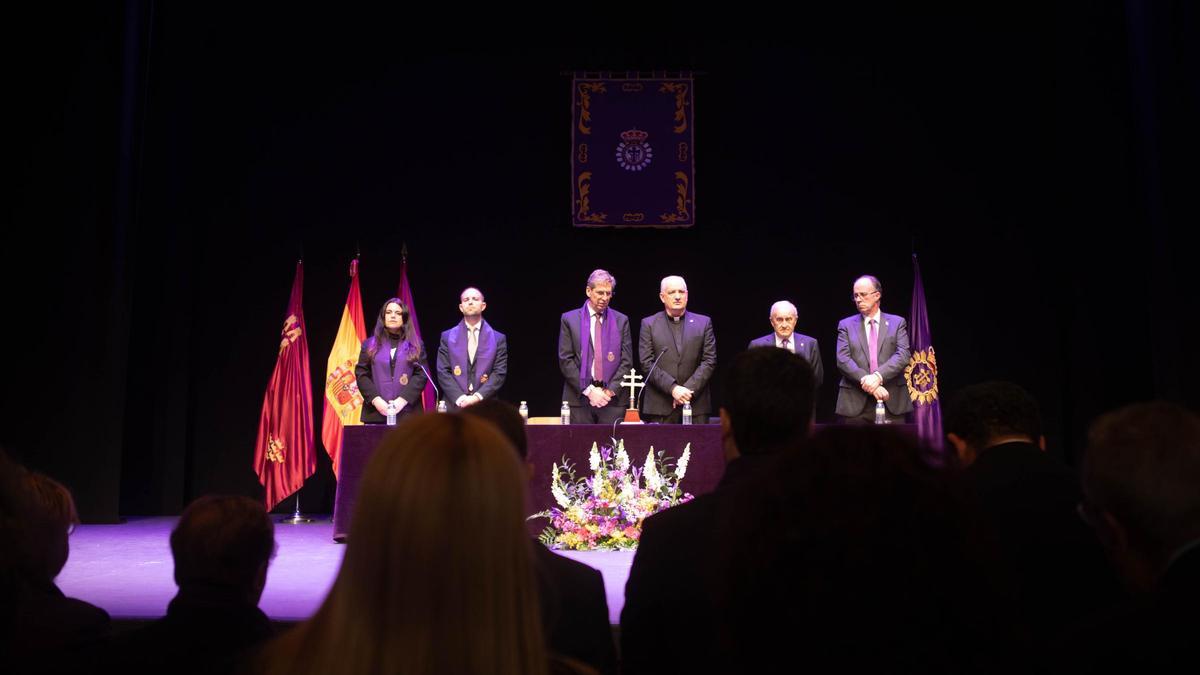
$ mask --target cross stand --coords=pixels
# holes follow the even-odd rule
[[[630,404],[622,423],[627,424],[640,424],[642,423],[636,403],[636,390],[645,386],[642,376],[637,374],[635,369],[631,368],[630,372],[626,376],[622,378],[621,388],[629,387],[630,391]]]

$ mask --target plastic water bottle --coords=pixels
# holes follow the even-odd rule
[[[520,401],[519,411],[518,411],[524,422],[528,423],[529,412],[527,402],[525,401]]]
[[[560,412],[560,425],[570,425],[570,407],[567,401],[562,401]]]
[[[391,426],[395,426],[397,421],[397,414],[395,409],[390,403],[387,407],[387,425]]]
[[[682,413],[682,425],[692,425],[692,408],[690,402],[685,402],[683,406]]]
[[[447,404],[445,400],[438,400],[436,407],[436,411],[439,413],[446,413],[448,409]]]
[[[883,400],[878,400],[875,407],[875,424],[884,424],[887,422],[886,413],[886,409]]]

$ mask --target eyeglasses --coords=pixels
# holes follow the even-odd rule
[[[852,299],[856,301],[862,299],[864,299],[872,295],[879,293],[879,291],[872,291],[865,293],[853,293]]]

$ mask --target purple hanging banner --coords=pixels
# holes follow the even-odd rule
[[[695,224],[693,78],[595,78],[576,76],[573,81],[572,172],[572,223],[577,227],[689,227]]]

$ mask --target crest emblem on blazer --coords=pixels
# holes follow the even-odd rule
[[[462,372],[462,371],[459,365],[455,365],[453,369],[453,372],[454,376],[461,376]]]
[[[489,377],[486,373],[480,376],[480,384],[484,384],[488,381]]]
[[[399,379],[399,383],[403,386],[405,386],[408,384],[409,380],[408,374],[402,374]]]
[[[607,359],[610,363],[611,362],[615,361],[615,357],[613,352],[610,351],[607,355]]]

